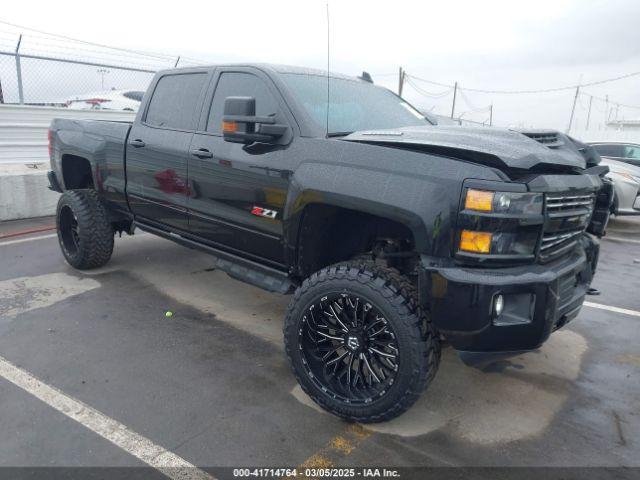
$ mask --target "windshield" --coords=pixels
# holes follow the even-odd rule
[[[344,134],[356,131],[430,125],[422,114],[388,90],[366,82],[332,77],[329,84],[329,134]],[[327,78],[317,75],[295,74],[282,74],[284,80],[315,123],[322,129],[326,129],[327,117]]]

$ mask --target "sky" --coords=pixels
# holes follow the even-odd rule
[[[368,70],[375,82],[397,91],[400,65],[411,75],[402,95],[417,107],[444,115],[451,115],[454,81],[460,85],[454,115],[477,121],[488,121],[488,106],[493,104],[493,122],[502,126],[567,128],[576,89],[550,93],[524,94],[489,94],[463,90],[467,88],[489,90],[533,90],[577,85],[640,71],[640,3],[636,0],[539,0],[535,2],[499,1],[390,1],[329,0],[330,70],[355,75]],[[285,0],[228,2],[183,0],[179,3],[113,0],[103,5],[81,1],[40,2],[21,0],[2,10],[0,20],[40,30],[125,49],[153,52],[164,58],[142,57],[119,51],[106,54],[101,48],[58,40],[50,43],[45,35],[0,23],[0,50],[12,49],[16,33],[25,32],[24,51],[65,53],[157,68],[169,66],[179,54],[185,63],[193,59],[205,62],[270,62],[327,68],[327,0]],[[640,107],[640,76],[583,89],[577,100],[574,128],[584,129],[591,100],[590,129],[603,128],[606,118],[640,118],[640,108],[615,107],[614,102]],[[40,95],[60,95],[70,89],[100,90],[102,77],[93,69],[86,75],[56,65],[47,71],[35,64],[30,67],[30,91],[40,90]],[[128,87],[147,80],[148,75],[111,72],[103,77],[107,86]],[[13,78],[2,70],[10,67],[8,57],[0,58],[0,76],[8,92]],[[90,85],[76,83],[88,75]],[[52,84],[66,79],[68,87]],[[445,85],[426,83],[418,78]]]

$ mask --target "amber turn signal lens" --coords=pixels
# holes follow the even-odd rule
[[[236,122],[233,121],[229,122],[223,121],[222,124],[222,128],[223,132],[228,132],[232,133],[237,131],[237,126]]]
[[[490,253],[492,237],[492,233],[471,231],[467,230],[463,230],[461,234],[460,245],[460,250],[475,253]]]
[[[494,192],[478,190],[469,189],[466,194],[465,205],[465,209],[480,211],[492,211],[492,207]]]

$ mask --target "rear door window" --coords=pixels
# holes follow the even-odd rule
[[[204,73],[193,73],[166,75],[159,80],[155,88],[146,113],[145,123],[150,126],[165,128],[185,130],[191,130],[195,129],[196,111],[208,74]]]

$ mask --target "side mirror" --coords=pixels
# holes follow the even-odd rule
[[[251,144],[255,142],[266,143],[273,143],[287,132],[288,126],[277,124],[275,118],[270,116],[265,117],[255,116],[256,109],[255,105],[256,101],[254,97],[238,97],[229,97],[225,98],[222,126],[223,137],[225,141],[236,143]]]

